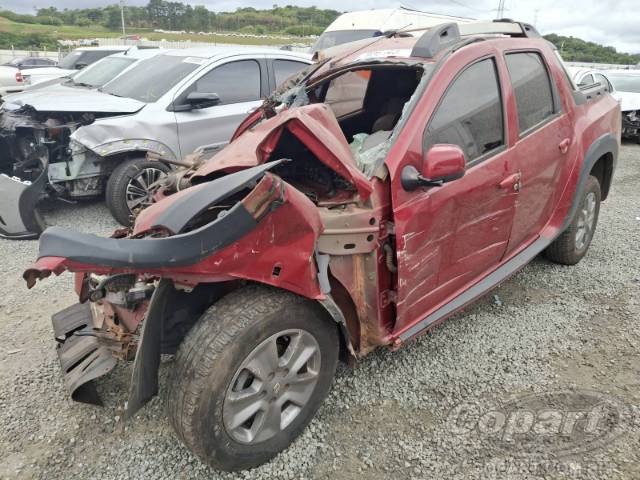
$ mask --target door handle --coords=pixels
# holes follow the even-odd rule
[[[519,192],[521,187],[521,173],[517,173],[509,176],[502,180],[499,184],[499,188],[506,190],[510,190],[514,192]]]
[[[568,153],[567,152],[568,150],[572,139],[568,138],[563,139],[558,146],[559,149],[562,154]]]

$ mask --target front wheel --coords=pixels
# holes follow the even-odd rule
[[[134,215],[153,203],[153,197],[161,185],[163,180],[171,169],[165,164],[158,161],[148,160],[144,158],[135,158],[124,161],[114,169],[108,180],[106,191],[106,203],[113,217],[121,224],[125,226],[132,226]]]
[[[212,467],[228,471],[250,468],[266,462],[288,446],[309,423],[329,391],[336,368],[339,351],[338,329],[335,323],[326,318],[315,303],[287,292],[261,286],[250,286],[233,292],[220,300],[206,311],[189,333],[179,348],[167,391],[167,404],[170,421],[179,437],[195,454]]]
[[[601,191],[599,182],[595,177],[589,176],[584,190],[579,201],[578,208],[569,226],[544,252],[546,257],[550,260],[557,263],[568,265],[575,265],[584,257],[590,245],[594,235],[598,219],[601,199]]]

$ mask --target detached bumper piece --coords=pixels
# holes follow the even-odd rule
[[[73,400],[96,405],[103,405],[92,381],[113,369],[117,362],[111,350],[100,342],[99,338],[95,336],[89,304],[75,304],[53,315],[52,320],[55,338],[58,344],[56,349],[59,359],[66,386]]]

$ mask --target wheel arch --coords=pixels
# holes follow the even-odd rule
[[[603,199],[608,195],[617,162],[619,147],[619,140],[611,133],[607,133],[594,140],[583,157],[583,161],[579,171],[575,189],[573,193],[570,208],[558,233],[563,232],[568,227],[576,212],[579,206],[580,193],[584,190],[588,178],[594,170],[594,167],[596,172],[602,171],[604,184],[601,184]]]
[[[158,393],[158,371],[161,353],[174,353],[193,326],[204,312],[225,296],[232,292],[252,284],[259,285],[298,296],[311,302],[328,322],[335,322],[340,342],[340,359],[350,364],[356,355],[349,330],[346,316],[331,295],[327,294],[324,299],[311,299],[281,287],[277,287],[261,282],[238,280],[224,282],[202,283],[189,291],[177,288],[172,280],[166,278],[161,280],[153,294],[147,313],[135,358],[127,406],[126,418],[130,418]]]

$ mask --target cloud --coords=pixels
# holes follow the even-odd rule
[[[576,37],[606,45],[614,46],[620,51],[640,54],[640,15],[637,0],[530,0],[525,2],[514,0],[506,0],[505,16],[530,23],[535,23],[542,33],[554,33]],[[448,0],[393,2],[386,0],[361,0],[357,5],[357,9],[386,8],[403,5],[435,13],[457,15],[485,19],[495,18],[498,1],[494,0]],[[184,2],[194,5],[204,5],[213,11],[232,11],[239,7],[269,8],[275,3],[282,5],[291,4],[302,6],[315,6],[319,8],[329,8],[341,11],[345,8],[345,2],[341,0],[287,0],[279,2],[275,0],[199,0]],[[118,2],[106,0],[40,0],[34,3],[39,7],[54,6],[60,9],[98,7]],[[29,7],[21,0],[4,0],[1,7],[24,13],[30,13],[34,10]],[[125,4],[141,6],[146,4],[147,0],[125,0]]]

